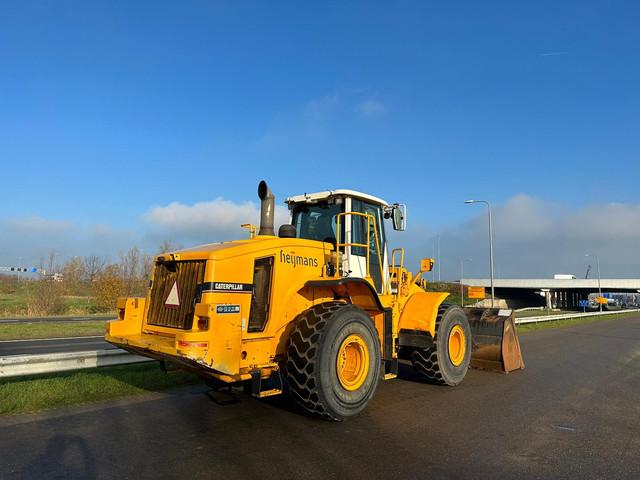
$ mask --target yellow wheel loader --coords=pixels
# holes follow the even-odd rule
[[[448,293],[427,292],[420,275],[433,268],[433,259],[423,259],[417,275],[406,270],[402,247],[389,251],[385,230],[388,224],[396,230],[405,230],[407,207],[351,190],[335,190],[289,197],[290,223],[281,226],[276,236],[274,229],[274,195],[263,180],[257,189],[261,202],[260,226],[244,225],[250,230],[248,239],[210,244],[157,255],[147,298],[122,298],[117,301],[118,319],[106,325],[106,340],[126,350],[166,362],[220,384],[243,384],[253,396],[262,397],[282,393],[285,386],[304,409],[336,422],[360,413],[375,393],[379,381],[397,377],[399,359],[410,361],[417,372],[430,382],[457,386],[464,378],[470,365],[506,372],[524,367],[511,311],[463,308],[444,303]]]

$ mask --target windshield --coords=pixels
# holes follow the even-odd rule
[[[296,229],[296,236],[300,238],[336,243],[336,216],[343,211],[342,209],[343,205],[323,203],[310,205],[306,204],[297,204],[293,206],[292,222]]]

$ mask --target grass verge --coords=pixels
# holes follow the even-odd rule
[[[517,329],[518,333],[534,331],[553,328],[563,328],[576,325],[623,318],[639,317],[640,313],[635,311],[616,314],[604,315],[598,315],[586,317],[580,317],[563,320],[557,320],[517,325]]]
[[[21,282],[9,291],[3,290],[0,283],[0,318],[5,317],[12,317],[27,316],[30,314],[29,303],[29,290],[34,288],[33,282]],[[62,295],[60,298],[61,303],[59,312],[50,314],[57,315],[91,315],[99,313],[112,313],[111,311],[105,312],[98,306],[94,297],[90,295]],[[115,297],[113,303],[115,308]]]
[[[0,340],[34,339],[82,336],[103,335],[105,331],[105,320],[99,320],[97,321],[75,322],[47,323],[0,324]]]
[[[150,392],[155,392],[196,383],[200,381],[196,375],[180,371],[168,374],[163,373],[155,362],[147,364],[126,365],[71,372],[64,372],[34,377],[20,377],[0,380],[0,415],[8,415],[26,413],[72,405],[87,403],[131,395],[138,395]]]

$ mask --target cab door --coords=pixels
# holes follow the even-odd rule
[[[350,215],[351,243],[365,244],[369,241],[369,272],[378,293],[384,293],[388,278],[388,261],[386,251],[386,240],[384,228],[382,207],[357,198],[351,198],[351,211],[372,215],[375,220],[375,229],[373,221],[368,224],[366,216]],[[366,277],[367,251],[366,247],[351,246],[349,266],[352,276],[359,277]],[[367,225],[369,229],[369,235],[367,235]]]

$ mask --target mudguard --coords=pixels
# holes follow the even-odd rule
[[[410,296],[402,309],[399,321],[398,330],[408,330],[427,331],[433,339],[435,336],[435,323],[439,307],[447,297],[449,293],[431,292],[416,292]]]

